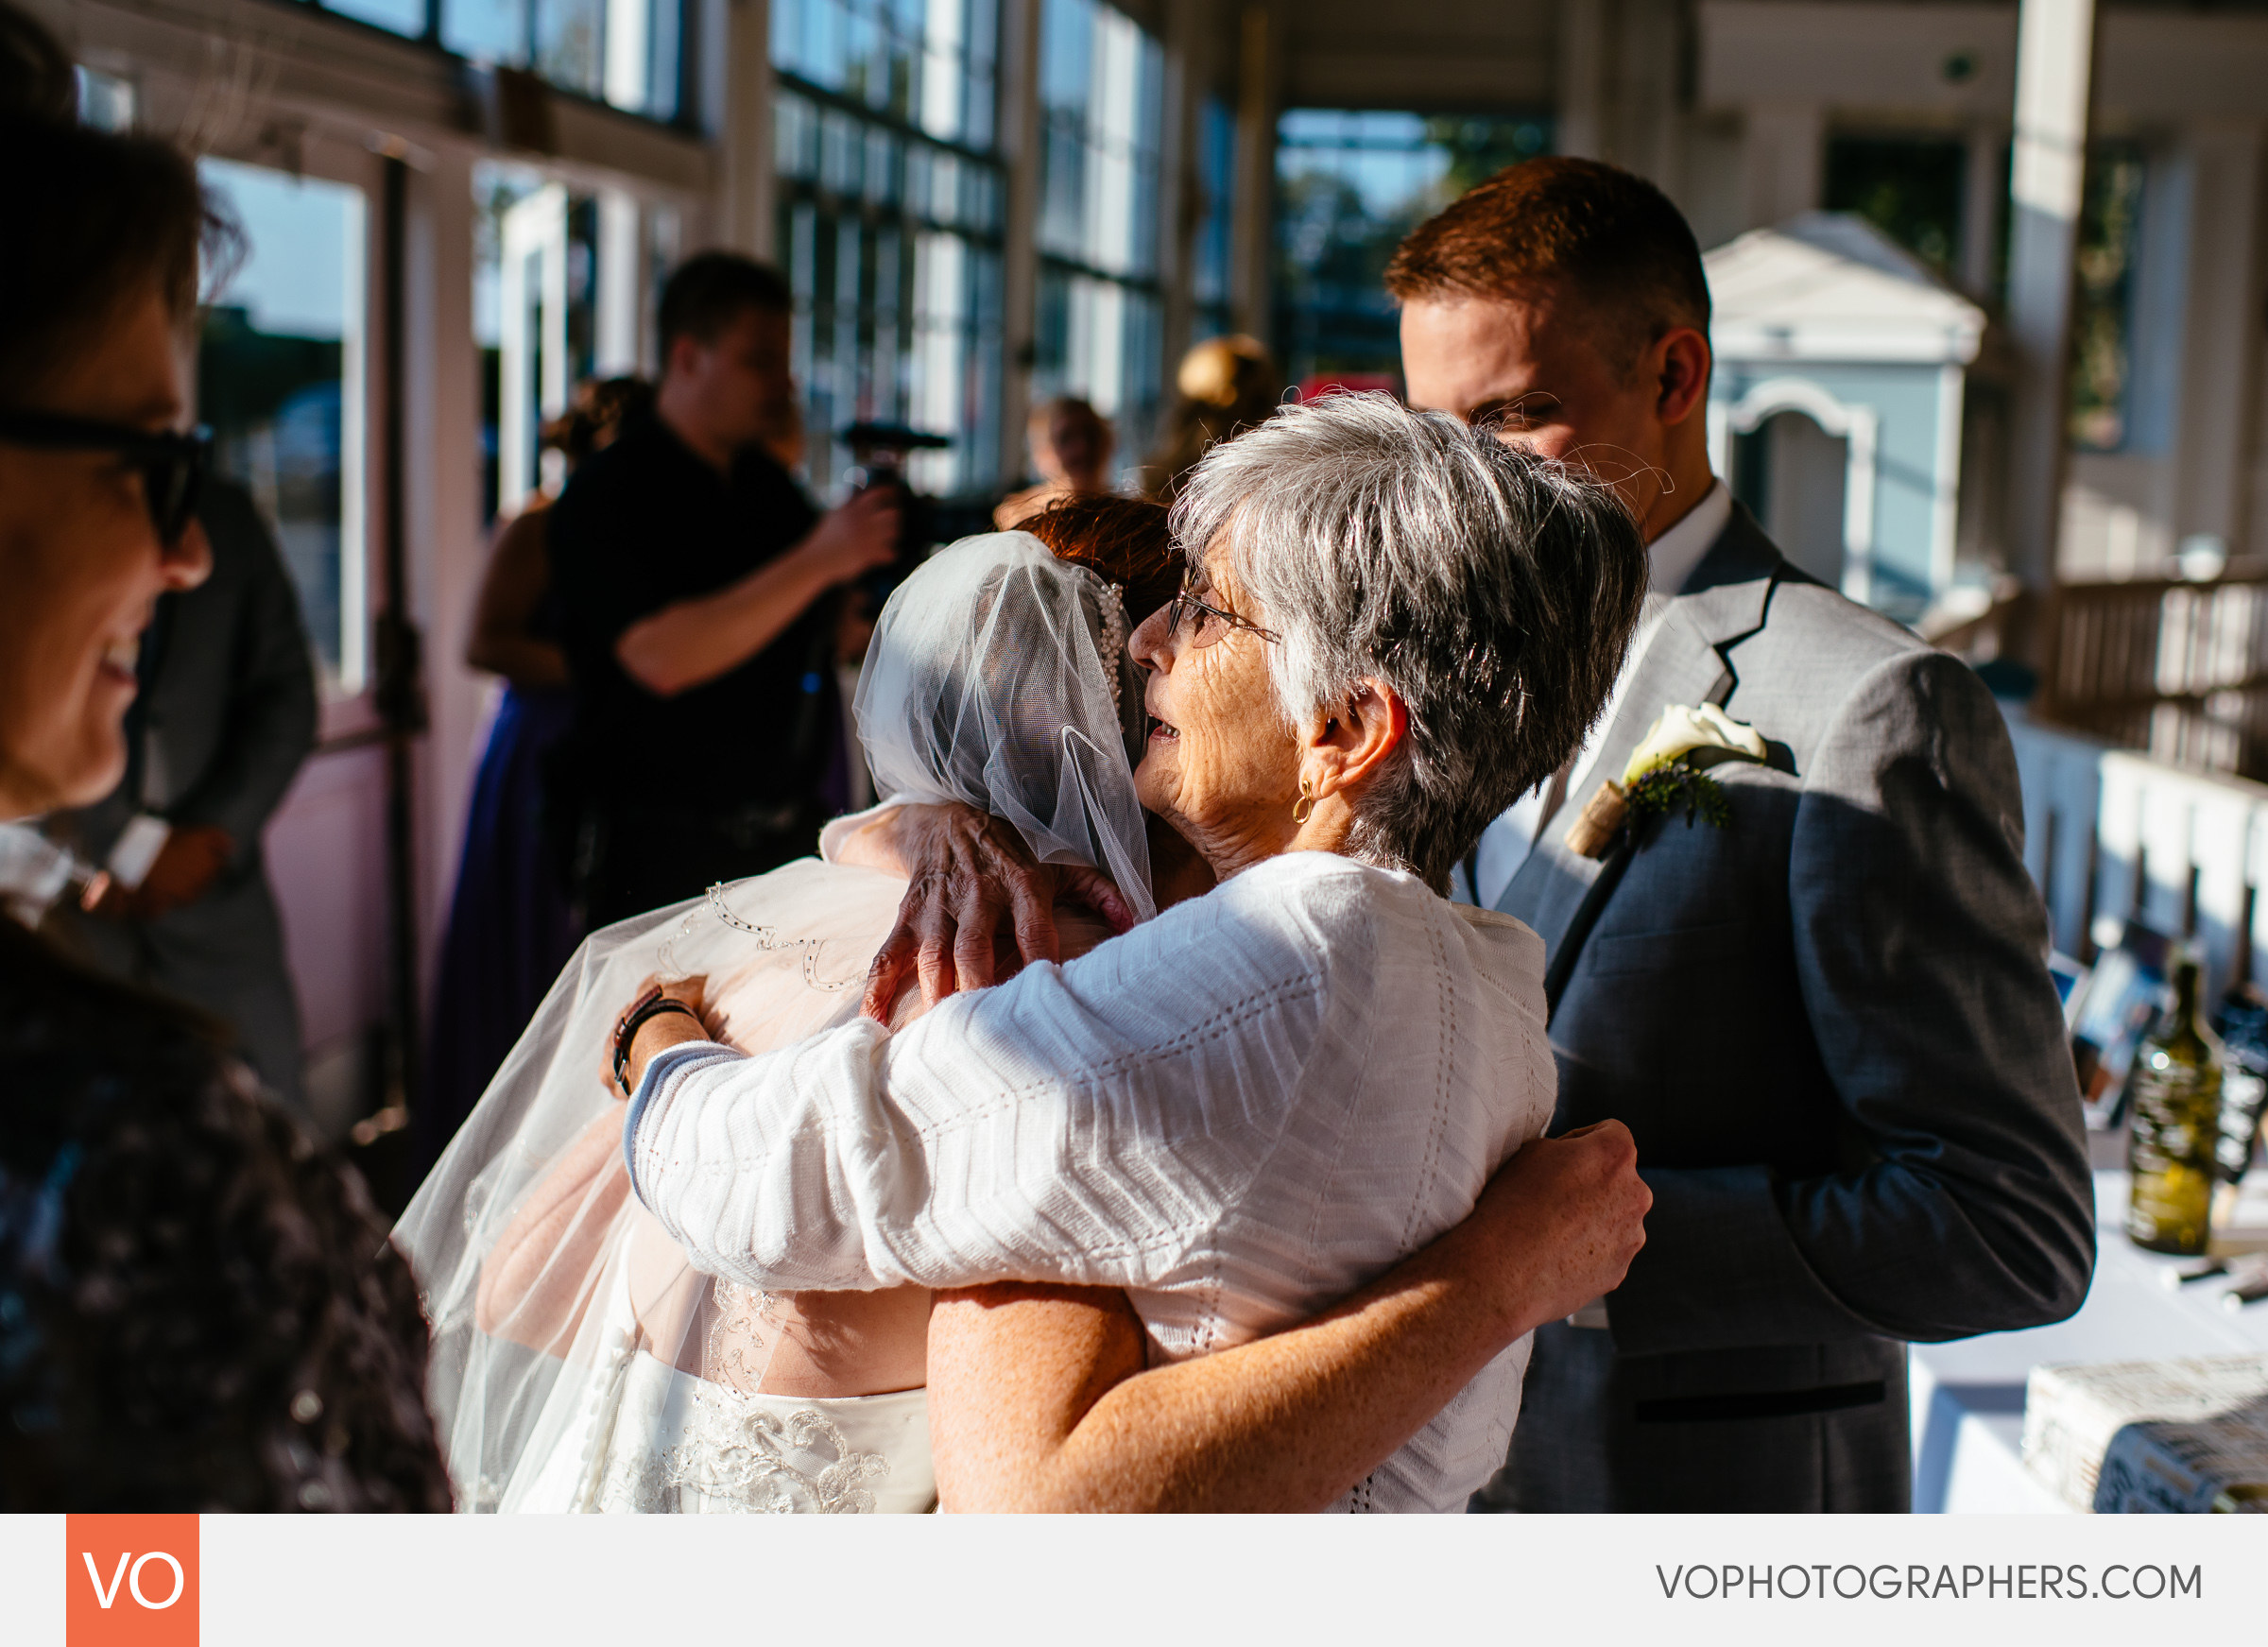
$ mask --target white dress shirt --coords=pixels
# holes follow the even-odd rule
[[[897,1034],[863,1019],[755,1058],[704,1042],[668,1050],[651,1062],[626,1121],[635,1191],[699,1269],[762,1290],[951,1287],[1015,1278],[1126,1289],[1160,1361],[1230,1347],[1311,1316],[1466,1217],[1496,1166],[1550,1121],[1556,1073],[1543,1029],[1542,943],[1513,918],[1448,903],[1412,877],[1314,852],[1270,859],[1066,965],[1037,964],[998,987],[955,996]],[[1513,1345],[1337,1507],[1456,1511],[1504,1457],[1529,1347]]]
[[[1592,767],[1600,746],[1621,709],[1624,692],[1651,643],[1670,599],[1678,593],[1730,521],[1733,500],[1726,484],[1717,480],[1697,505],[1649,546],[1650,585],[1641,618],[1612,693],[1570,771],[1562,804],[1581,808],[1594,783]],[[1543,814],[1552,786],[1548,781],[1515,802],[1485,830],[1473,859],[1476,885],[1469,884],[1464,864],[1452,875],[1452,891],[1458,900],[1491,908],[1522,865],[1547,819]]]

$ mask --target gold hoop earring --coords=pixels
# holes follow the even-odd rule
[[[1292,810],[1293,819],[1296,825],[1304,825],[1312,816],[1317,798],[1311,793],[1312,779],[1302,776],[1299,796]]]

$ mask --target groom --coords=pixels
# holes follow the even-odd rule
[[[1507,438],[1588,463],[1621,484],[1649,540],[1655,595],[1614,698],[1575,762],[1494,823],[1465,868],[1466,895],[1522,919],[1547,940],[1561,1087],[1555,1130],[1613,1117],[1631,1127],[1653,1201],[1645,1247],[1605,1304],[1538,1332],[1512,1457],[1476,1508],[1639,1511],[1904,1511],[1911,1496],[1905,1345],[2061,1320],[2085,1298],[2093,1260],[2092,1195],[2066,1031],[2047,972],[2045,915],[2022,864],[2019,787],[2004,726],[1987,691],[1963,664],[1794,569],[1710,470],[1706,438],[1710,298],[1693,234],[1651,183],[1597,162],[1548,158],[1500,172],[1414,232],[1388,267],[1412,403],[1502,421]],[[1710,702],[1756,729],[1774,758],[1711,769],[1729,804],[1723,825],[1633,824],[1623,849],[1587,857],[1568,838],[1585,804],[1624,763],[1664,707]]]
[[[1622,1511],[1904,1511],[1911,1501],[1905,1345],[2053,1322],[2077,1309],[2092,1275],[2092,1199],[2068,1043],[2045,966],[2046,918],[2020,860],[2021,816],[2013,753],[1991,696],[1967,667],[1795,570],[1710,472],[1706,441],[1710,298],[1693,234],[1650,183],[1598,163],[1547,158],[1499,173],[1415,232],[1390,266],[1411,403],[1499,422],[1505,435],[1617,478],[1649,539],[1656,595],[1616,696],[1577,761],[1494,825],[1467,866],[1465,895],[1520,917],[1547,940],[1561,1091],[1555,1131],[1611,1118],[1630,1126],[1653,1202],[1645,1245],[1614,1294],[1538,1337],[1512,1457],[1476,1508]],[[993,929],[1013,918],[1025,956],[1048,952],[1049,873],[975,820],[907,813],[896,822],[902,854],[923,865],[898,931],[876,961],[870,1001],[890,995],[917,970],[931,994],[991,981]],[[1718,765],[1726,822],[1641,829],[1615,876],[1567,845],[1567,830],[1666,705],[1712,701],[1771,741],[1772,765]]]

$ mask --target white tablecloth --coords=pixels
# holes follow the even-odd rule
[[[2163,1273],[2186,1261],[2139,1252],[2122,1235],[2128,1187],[2124,1172],[2105,1167],[2096,1173],[2099,1257],[2092,1288],[2082,1309],[2066,1323],[1911,1349],[1910,1371],[1915,1467],[1913,1506],[1917,1513],[2077,1513],[2027,1472],[2019,1457],[2026,1380],[2033,1366],[2052,1363],[2098,1363],[2268,1351],[2268,1299],[2232,1313],[2221,1307],[2225,1282],[2205,1280],[2169,1291]],[[2236,1221],[2215,1252],[2268,1248],[2268,1169],[2255,1169]]]

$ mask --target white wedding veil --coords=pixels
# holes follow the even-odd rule
[[[806,1486],[745,1436],[723,1459],[642,1450],[654,1420],[623,1396],[633,1364],[644,1356],[726,1390],[756,1390],[774,1337],[763,1297],[698,1274],[629,1193],[620,1148],[622,1096],[606,1071],[614,1021],[650,974],[705,974],[717,1033],[749,1052],[792,1043],[854,1015],[867,965],[891,925],[905,883],[869,870],[802,861],[595,933],[581,945],[393,1233],[418,1276],[434,1338],[428,1394],[461,1510],[652,1508],[658,1479],[758,1508],[798,1508]],[[960,801],[1014,823],[1040,860],[1088,864],[1109,875],[1140,917],[1153,914],[1144,821],[1130,777],[1143,729],[1141,674],[1127,656],[1121,592],[1022,532],[966,539],[936,555],[908,576],[882,612],[854,704],[878,793],[902,799]],[[725,1484],[697,1478],[705,1468],[732,1475]]]
[[[1142,674],[1128,654],[1124,592],[1061,561],[1027,533],[1002,533],[961,540],[913,573],[882,614],[853,707],[878,795],[904,800],[964,802],[1016,825],[1040,862],[1093,865],[1113,879],[1140,919],[1154,915],[1144,824],[1129,776],[1145,738]]]

